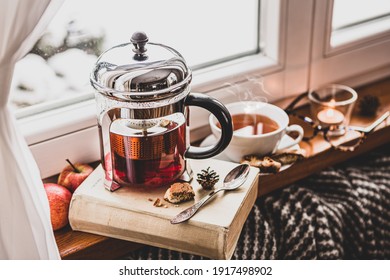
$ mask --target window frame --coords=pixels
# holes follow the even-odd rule
[[[248,75],[260,75],[268,91],[278,93],[269,100],[271,101],[304,91],[307,86],[307,67],[301,67],[309,63],[309,39],[310,29],[308,28],[297,37],[290,31],[300,25],[294,18],[297,9],[286,0],[268,1],[262,1],[261,8],[267,15],[260,24],[272,26],[276,31],[261,29],[262,35],[273,42],[269,48],[265,46],[263,51],[266,55],[254,55],[195,71],[193,75],[192,92],[202,92],[218,99],[224,103],[232,101],[226,93],[229,89],[229,84],[233,83],[249,88],[253,85],[247,81]],[[75,162],[91,162],[99,160],[100,155],[96,119],[96,107],[93,100],[87,100],[76,104],[19,119],[22,132],[40,168],[42,178],[44,178],[58,174],[65,165],[65,159],[68,158]],[[207,124],[208,113],[198,108],[191,108],[191,141],[196,141],[206,136],[209,131]],[[306,13],[304,19],[306,23],[305,26],[310,26],[311,18],[311,13]],[[298,0],[311,10],[312,0]],[[279,17],[274,17],[275,13],[279,13]],[[279,46],[275,52],[275,45]]]
[[[350,86],[356,86],[385,77],[390,75],[390,57],[389,53],[390,45],[390,31],[382,32],[358,39],[344,44],[331,47],[332,21],[332,12],[334,0],[328,0],[326,1],[316,1],[315,4],[313,28],[312,51],[309,88],[315,88],[328,83],[342,82],[346,83]]]
[[[266,0],[262,2],[261,8],[265,15],[261,20],[260,24],[261,36],[272,44],[262,46],[263,54],[244,57],[228,62],[197,70],[193,72],[192,92],[203,92],[225,103],[235,101],[233,96],[225,93],[232,89],[232,85],[238,85],[243,88],[256,91],[252,82],[248,81],[248,76],[258,77],[258,82],[263,82],[266,89],[274,95],[267,98],[270,103],[279,99],[305,92],[311,87],[327,82],[344,81],[353,86],[367,82],[389,74],[389,63],[381,64],[378,69],[372,65],[363,71],[352,71],[347,74],[342,72],[337,76],[329,74],[332,79],[325,79],[318,76],[325,71],[331,72],[330,67],[337,57],[343,62],[342,55],[348,57],[348,52],[355,53],[355,49],[349,49],[340,53],[327,53],[326,44],[330,34],[327,26],[329,22],[329,5],[333,5],[333,0],[320,1],[316,0]],[[68,157],[71,161],[90,162],[100,160],[100,153],[98,132],[96,120],[96,106],[93,99],[42,113],[22,118],[18,122],[29,146],[39,166],[42,179],[58,174],[65,165]],[[191,107],[190,122],[191,129],[190,134],[191,141],[196,141],[202,139],[210,133],[207,121],[209,113],[196,107]],[[327,35],[323,38],[316,32],[322,32]],[[265,24],[271,28],[264,28]],[[360,46],[357,51],[362,51]]]

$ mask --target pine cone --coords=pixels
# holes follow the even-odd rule
[[[205,170],[201,170],[201,173],[198,173],[197,176],[197,182],[201,185],[203,189],[209,190],[213,188],[213,187],[219,180],[219,176],[214,170],[210,170],[210,167],[209,167]]]

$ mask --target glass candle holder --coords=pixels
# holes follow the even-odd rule
[[[309,92],[308,96],[310,101],[312,117],[323,127],[329,127],[329,135],[334,136],[340,136],[345,134],[346,128],[349,124],[352,111],[358,96],[356,91],[348,86],[336,84],[330,84]]]

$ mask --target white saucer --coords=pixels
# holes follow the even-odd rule
[[[200,145],[202,147],[213,145],[217,142],[217,140],[213,134],[210,135],[204,139]],[[294,139],[287,135],[284,135],[281,140],[280,146],[286,146],[294,140]],[[214,159],[218,159],[227,161],[231,161],[224,153],[224,152],[221,153],[213,157]],[[301,150],[298,144],[288,148],[288,151],[292,152],[293,151],[299,151]],[[283,170],[286,168],[282,168]]]

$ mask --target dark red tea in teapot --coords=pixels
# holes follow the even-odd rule
[[[184,155],[186,148],[186,126],[184,120],[184,116],[180,114],[176,114],[175,118],[167,119],[163,119],[157,124],[145,129],[134,128],[134,123],[130,124],[128,120],[121,120],[115,121],[111,127],[110,136],[113,172],[113,177],[116,182],[122,185],[129,185],[133,186],[140,185],[148,187],[165,185],[176,179],[181,175],[185,168]]]

